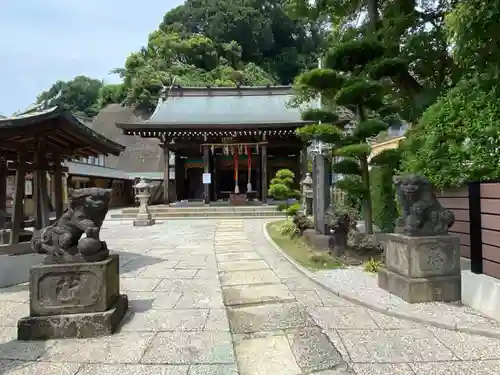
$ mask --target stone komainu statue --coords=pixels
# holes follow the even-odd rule
[[[36,252],[48,255],[46,261],[65,262],[100,261],[108,257],[109,251],[105,242],[100,240],[99,236],[100,230],[108,210],[113,189],[91,188],[83,189],[69,189],[69,197],[68,208],[56,222],[40,231],[39,236],[33,236],[31,243],[32,247]],[[84,233],[86,238],[81,238]]]
[[[401,176],[395,176],[393,180],[396,187],[398,198],[402,212],[402,216],[397,220],[396,227],[396,232],[402,232],[407,235],[414,236],[423,236],[446,235],[450,227],[454,224],[455,218],[453,212],[445,208],[440,204],[435,195],[431,184],[429,180],[422,176],[412,174]]]

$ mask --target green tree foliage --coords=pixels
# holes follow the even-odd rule
[[[281,201],[285,201],[285,203],[278,206],[278,210],[287,212],[287,215],[293,213],[288,211],[290,206],[289,202],[290,199],[300,199],[300,192],[296,189],[294,189],[294,185],[295,175],[291,170],[287,169],[279,169],[274,178],[271,180],[268,194],[275,199]]]
[[[285,0],[187,0],[184,4],[173,9],[166,14],[159,29],[167,33],[178,33],[183,36],[196,35],[202,35],[212,40],[219,54],[226,49],[227,44],[233,43],[238,46],[241,61],[245,63],[253,63],[259,66],[276,78],[280,84],[290,84],[297,74],[317,64],[318,51],[324,38],[324,30],[323,23],[292,19],[286,13],[287,4]]]
[[[126,87],[122,84],[109,84],[101,87],[98,98],[98,108],[102,108],[109,104],[116,103],[122,103],[126,98],[127,94]]]
[[[403,157],[402,170],[425,174],[438,188],[458,187],[467,181],[496,179],[500,177],[498,144],[500,139],[500,88],[499,84],[500,38],[500,28],[498,21],[500,14],[500,1],[496,0],[485,2],[474,0],[453,1],[450,10],[446,16],[447,31],[454,60],[461,69],[462,77],[458,84],[439,98],[436,103],[427,109],[417,125],[412,128],[403,144]]]
[[[60,96],[53,103],[62,107],[74,113],[74,114],[92,117],[98,113],[99,109],[98,100],[100,91],[103,86],[103,82],[99,80],[94,79],[84,76],[78,76],[69,81],[58,81],[51,86],[48,90],[41,93],[37,98],[37,104],[55,97],[61,92]]]
[[[295,16],[310,20],[329,20],[332,25],[332,31],[328,40],[332,46],[343,42],[362,38],[366,36],[375,36],[387,49],[386,54],[391,67],[389,76],[393,84],[392,94],[399,102],[402,117],[411,122],[417,120],[425,109],[435,101],[438,96],[456,83],[459,77],[457,67],[450,56],[444,17],[458,0],[442,1],[414,0],[318,0],[314,1],[302,0],[290,0],[290,9]],[[397,59],[400,63],[399,70],[393,69]],[[487,7],[489,3],[485,2],[483,6]]]
[[[224,44],[222,49],[208,37],[201,35],[191,35],[185,36],[175,33],[166,33],[160,29],[150,34],[147,47],[138,52],[132,54],[127,58],[124,70],[120,72],[124,80],[124,85],[128,90],[125,103],[140,108],[153,109],[163,88],[172,85],[205,87],[207,86],[266,85],[275,83],[274,78],[253,63],[245,64],[240,61],[241,47],[234,42]]]
[[[371,186],[371,195],[373,203],[373,219],[375,224],[384,232],[393,232],[395,226],[395,222],[398,216],[398,211],[395,188],[392,180],[395,170],[398,168],[400,160],[400,149],[383,150],[371,160],[372,164],[377,164],[370,170]]]
[[[478,0],[460,0],[446,18],[448,35],[453,46],[453,56],[456,62],[468,72],[477,72],[494,71],[494,74],[498,74],[498,69],[500,65],[500,0],[494,0],[486,1]]]
[[[465,79],[441,98],[425,112],[417,126],[413,127],[408,133],[403,145],[403,155],[402,170],[424,174],[436,186],[440,188],[458,187],[467,181],[476,180],[488,180],[500,178],[500,150],[498,146],[500,139],[500,88],[496,78],[477,77],[473,79]]]
[[[333,164],[333,172],[352,177],[336,182],[339,188],[361,198],[363,205],[363,214],[368,234],[373,233],[372,206],[368,157],[372,151],[368,140],[388,128],[389,124],[381,114],[387,112],[387,106],[384,87],[377,79],[383,78],[381,72],[390,73],[390,65],[384,57],[386,48],[375,39],[363,38],[364,39],[337,44],[326,56],[324,69],[315,69],[298,76],[297,86],[300,91],[311,95],[316,94],[329,101],[335,103],[337,107],[332,111],[320,110],[306,111],[303,115],[304,119],[313,119],[323,122],[317,125],[309,125],[299,129],[297,134],[305,140],[315,139],[334,144],[334,155],[341,158]],[[335,121],[339,116],[341,108],[350,109],[354,115],[347,121]],[[394,69],[399,69],[399,63],[393,63]],[[350,130],[346,129],[347,123],[351,126]]]
[[[112,70],[123,79],[123,85],[106,85],[96,97],[103,84],[87,93],[73,88],[59,100],[70,109],[92,117],[101,107],[111,103],[121,103],[149,110],[154,108],[163,89],[173,84],[185,86],[260,86],[291,83],[297,74],[317,63],[317,58],[325,33],[324,23],[291,19],[285,11],[287,5],[284,0],[275,1],[249,0],[188,0],[183,4],[166,13],[158,29],[150,34],[146,46],[128,56],[123,67]],[[49,95],[56,94],[60,86],[67,83],[57,82]],[[42,93],[41,100],[45,99],[46,93]],[[74,96],[79,96],[76,102]]]

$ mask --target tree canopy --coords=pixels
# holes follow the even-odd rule
[[[458,84],[443,94],[424,114],[418,123],[412,128],[403,144],[403,170],[422,173],[437,186],[443,188],[456,187],[468,181],[482,181],[500,178],[498,142],[500,141],[500,87],[499,82],[500,40],[500,27],[498,23],[500,16],[500,0],[484,2],[477,0],[463,0],[455,4],[446,15],[446,29],[451,45],[453,59],[460,68],[461,78]]]
[[[325,34],[324,22],[293,19],[287,13],[287,4],[285,0],[187,0],[185,3],[167,12],[158,28],[150,33],[145,46],[129,55],[122,68],[112,70],[124,80],[119,85],[105,85],[100,81],[85,77],[78,77],[68,82],[57,82],[48,91],[41,94],[40,99],[55,95],[62,86],[66,88],[59,101],[75,112],[93,116],[102,106],[112,103],[122,103],[144,109],[153,109],[163,89],[173,84],[185,86],[218,86],[291,84],[296,75],[316,64]]]
[[[104,86],[102,81],[84,76],[78,76],[69,81],[58,81],[51,86],[48,90],[41,93],[37,98],[37,103],[54,98],[60,93],[60,95],[54,100],[54,104],[62,107],[78,115],[88,116],[90,117],[95,115],[99,112],[98,100],[100,91]]]
[[[397,58],[404,63],[405,70],[393,71],[391,78],[394,96],[399,102],[402,116],[409,121],[416,121],[427,107],[433,103],[439,95],[455,84],[458,79],[458,67],[449,54],[449,44],[445,21],[445,16],[457,1],[451,0],[430,1],[426,0],[356,0],[352,1],[338,0],[290,0],[294,15],[308,19],[327,19],[331,22],[333,30],[330,36],[330,45],[361,38],[368,35],[374,35],[387,47],[386,58]]]

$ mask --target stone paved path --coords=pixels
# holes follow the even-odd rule
[[[130,223],[106,222],[102,234],[111,248],[119,251],[121,258],[121,288],[129,295],[131,308],[121,331],[111,337],[79,340],[56,340],[44,342],[20,342],[14,340],[17,320],[28,313],[28,285],[0,289],[0,374],[105,375],[297,375],[302,374],[335,375],[376,375],[380,374],[423,375],[479,374],[491,375],[500,373],[500,340],[428,328],[373,312],[345,301],[324,290],[294,269],[262,236],[262,220],[176,220],[145,228],[133,228]]]

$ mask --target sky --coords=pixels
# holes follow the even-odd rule
[[[109,83],[118,82],[119,78],[108,73],[113,68],[123,67],[126,57],[146,44],[149,33],[156,29],[167,11],[183,2],[182,0],[143,0],[139,1],[125,0],[0,0],[0,115],[8,116],[16,111],[24,109],[34,102],[39,93],[49,88],[58,80],[69,80],[78,75],[86,75]]]

